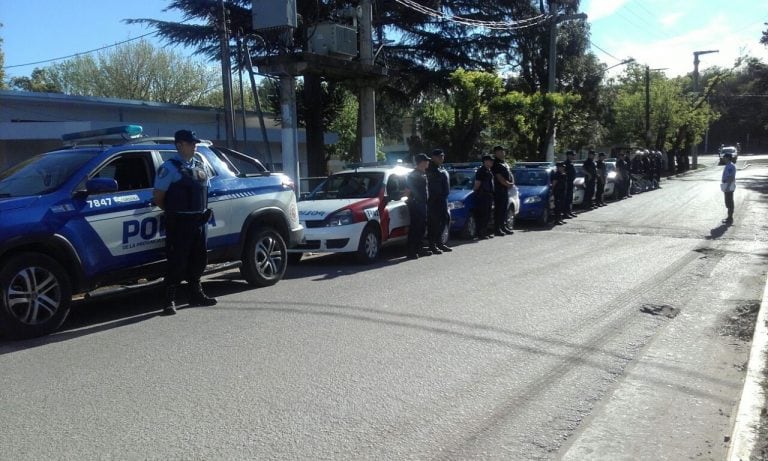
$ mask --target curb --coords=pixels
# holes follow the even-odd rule
[[[765,404],[766,397],[762,384],[765,380],[766,359],[768,352],[768,327],[765,323],[768,319],[768,279],[767,279],[755,325],[753,336],[746,377],[732,433],[731,442],[726,459],[730,461],[749,461],[756,441],[755,428],[759,425],[761,414]]]

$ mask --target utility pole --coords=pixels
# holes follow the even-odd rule
[[[694,68],[693,79],[694,93],[698,95],[699,89],[699,74],[698,67],[700,62],[699,57],[700,55],[714,53],[718,53],[720,50],[708,50],[704,51],[693,51],[694,59]],[[698,150],[694,142],[691,146],[692,162],[692,166],[694,169],[697,168],[698,160]]]
[[[375,90],[371,81],[365,81],[360,91],[361,142],[361,154],[363,162],[375,162],[377,149],[376,142]],[[359,51],[361,64],[365,67],[372,67],[374,63],[372,36],[372,5],[371,0],[360,0],[361,11],[359,41]]]
[[[554,93],[556,90],[556,52],[557,24],[563,21],[579,19],[587,20],[587,15],[583,13],[575,14],[564,14],[560,15],[554,14],[556,11],[557,2],[553,0],[550,4],[551,15],[550,22],[550,27],[548,65],[548,82],[547,93]],[[549,107],[548,112],[548,123],[551,124],[551,129],[548,129],[548,135],[546,155],[546,161],[553,162],[554,158],[556,138],[556,128],[554,117],[554,107]]]
[[[227,13],[223,0],[219,0],[219,10],[218,24],[220,43],[220,53],[223,91],[225,112],[225,122],[226,144],[227,148],[233,148],[235,140],[234,117],[234,111],[232,95],[232,87],[231,64],[229,42],[229,33],[227,23]]]
[[[301,194],[298,146],[298,133],[296,101],[296,89],[295,76],[285,73],[280,75],[280,91],[281,125],[283,172],[291,178],[294,178],[297,197]],[[292,39],[293,29],[288,29],[284,34],[284,43],[286,50],[293,43]]]

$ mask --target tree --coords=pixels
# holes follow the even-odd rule
[[[35,68],[29,77],[16,77],[10,79],[10,87],[23,91],[34,92],[61,93],[62,89],[55,81],[50,69],[46,68]]]
[[[58,89],[67,94],[118,98],[179,104],[196,104],[203,100],[207,93],[216,88],[217,84],[216,72],[171,51],[155,48],[148,42],[142,40],[134,43],[125,43],[113,49],[100,52],[95,58],[91,55],[82,55],[47,68],[46,80],[50,80]]]

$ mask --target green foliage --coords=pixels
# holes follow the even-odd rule
[[[18,90],[32,92],[61,93],[62,89],[54,79],[54,76],[49,68],[35,68],[29,77],[17,77],[11,78],[10,83],[11,88]]]
[[[349,162],[353,162],[359,159],[355,145],[357,141],[357,131],[359,108],[357,98],[350,91],[344,91],[341,100],[342,102],[341,107],[336,116],[329,124],[328,129],[338,135],[339,139],[336,143],[326,146],[327,152],[330,157]]]

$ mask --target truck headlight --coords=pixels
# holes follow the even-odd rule
[[[465,207],[465,203],[462,201],[451,201],[449,202],[448,203],[448,209],[451,210],[457,209],[461,209]]]

